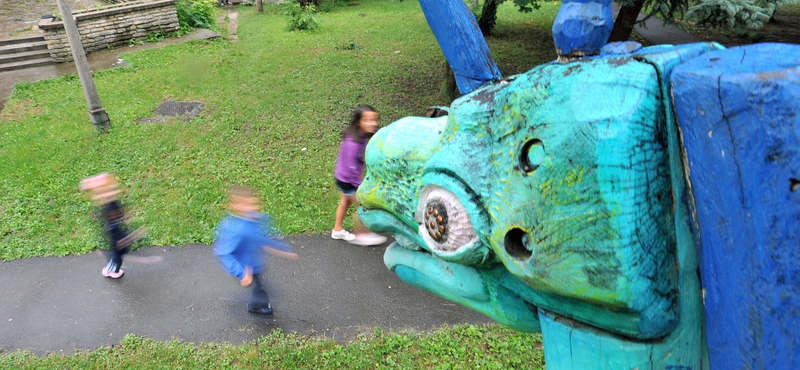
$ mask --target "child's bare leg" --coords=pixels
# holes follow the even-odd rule
[[[357,235],[361,235],[370,233],[370,230],[366,228],[360,220],[358,216],[357,209],[358,211],[359,204],[357,200],[353,203],[355,206],[356,212],[354,212],[353,217],[353,221],[354,225],[353,229],[353,233]]]
[[[338,231],[342,230],[343,226],[343,222],[347,212],[352,200],[355,199],[355,195],[349,196],[340,193],[340,202],[337,208],[336,212],[334,230]]]
[[[356,211],[353,216],[354,226],[353,233],[357,237],[349,243],[363,246],[378,245],[386,242],[387,238],[383,236],[374,233],[363,225],[358,216],[357,210],[359,205],[357,199],[353,199],[353,203],[356,207]]]

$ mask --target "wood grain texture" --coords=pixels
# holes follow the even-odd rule
[[[800,45],[758,44],[709,53],[676,68],[673,74],[673,91],[678,120],[682,130],[695,206],[696,234],[702,245],[701,273],[705,296],[705,312],[710,362],[713,369],[800,369],[800,246],[800,192],[794,185],[800,174]]]

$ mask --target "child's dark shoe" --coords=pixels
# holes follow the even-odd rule
[[[273,312],[272,306],[269,302],[266,307],[253,307],[250,305],[248,305],[247,310],[252,313],[260,314],[265,315],[271,315]]]

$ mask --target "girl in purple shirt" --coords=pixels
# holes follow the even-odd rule
[[[340,201],[336,211],[335,224],[331,234],[331,238],[345,240],[353,244],[365,246],[382,244],[386,241],[386,237],[370,232],[359,232],[355,235],[343,229],[343,222],[349,207],[353,204],[357,209],[358,203],[356,196],[356,191],[362,180],[365,163],[364,157],[367,141],[377,131],[379,120],[378,112],[370,105],[361,105],[355,108],[350,124],[345,131],[335,169],[335,183],[340,192]],[[358,223],[357,212],[354,216],[354,224],[357,229],[366,229]]]

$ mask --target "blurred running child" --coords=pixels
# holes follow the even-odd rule
[[[341,146],[335,169],[335,182],[340,194],[340,201],[336,211],[334,227],[330,235],[334,239],[345,240],[352,244],[366,246],[383,244],[387,239],[383,236],[370,232],[359,222],[356,211],[354,215],[355,235],[343,229],[343,222],[348,209],[352,204],[357,210],[358,204],[356,192],[363,179],[363,173],[365,165],[365,151],[369,138],[378,130],[379,116],[376,110],[368,105],[361,105],[355,108],[350,124],[344,132]]]
[[[271,315],[273,311],[268,294],[264,288],[262,280],[262,276],[267,260],[264,252],[291,259],[298,259],[297,254],[293,253],[290,245],[274,236],[268,215],[259,212],[261,203],[254,190],[248,187],[236,186],[229,191],[229,201],[228,208],[230,212],[221,222],[217,230],[217,238],[214,244],[214,253],[223,269],[229,274],[240,280],[240,284],[245,287],[252,285],[251,298],[247,308],[249,312],[266,315]]]
[[[113,174],[102,173],[85,179],[80,182],[80,190],[89,192],[92,199],[100,211],[110,246],[110,259],[101,272],[103,276],[116,279],[122,277],[124,272],[121,268],[123,256],[129,251],[129,246],[141,237],[146,231],[144,226],[129,234],[126,231],[127,218],[119,199],[121,192],[117,179]]]

